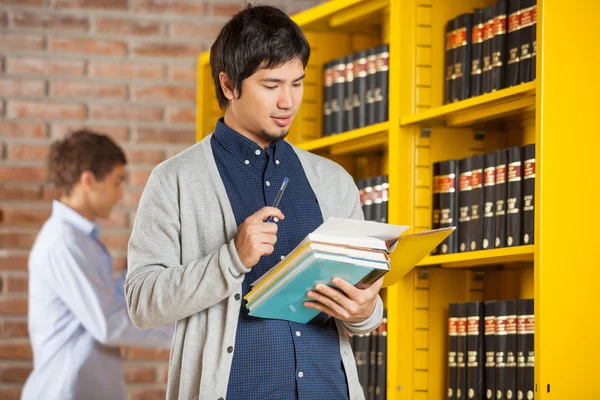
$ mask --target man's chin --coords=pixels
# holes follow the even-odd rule
[[[273,142],[284,139],[288,134],[290,129],[288,128],[283,128],[278,131],[273,131],[261,130],[261,135],[266,139],[271,142]]]

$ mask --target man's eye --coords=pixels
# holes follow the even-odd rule
[[[295,87],[301,87],[302,85],[302,83],[296,83],[292,85]]]
[[[269,90],[273,90],[277,88],[277,86],[264,86],[265,88]]]

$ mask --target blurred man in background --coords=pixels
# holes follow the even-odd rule
[[[29,258],[29,308],[28,323],[34,359],[34,368],[26,383],[22,395],[22,399],[109,399],[114,400],[125,399],[126,394],[123,367],[119,346],[128,345],[169,348],[173,334],[173,326],[163,326],[148,330],[140,330],[129,320],[124,293],[124,274],[115,282],[112,277],[113,270],[111,256],[101,242],[97,218],[108,218],[113,207],[122,197],[125,174],[126,158],[122,150],[106,136],[87,131],[78,131],[52,145],[48,162],[50,180],[59,191],[59,201],[53,201],[51,216],[45,223],[35,242]]]

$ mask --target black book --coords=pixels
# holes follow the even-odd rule
[[[377,364],[375,396],[375,400],[386,400],[387,370],[387,326],[386,309],[384,309],[384,317],[378,329],[377,358]]]
[[[366,106],[367,84],[367,77],[368,73],[367,68],[367,51],[361,51],[354,54],[353,67],[354,67],[353,96],[352,107],[353,105],[353,129],[361,128],[367,125],[367,111]]]
[[[440,169],[440,163],[434,163],[432,168],[433,170],[433,174],[432,191],[433,195],[432,202],[432,229],[438,229],[440,226],[440,201],[441,195],[440,178],[441,174]],[[437,254],[438,247],[431,253]]]
[[[506,149],[496,151],[496,169],[495,196],[496,200],[495,219],[495,239],[494,248],[500,248],[505,247],[506,239],[506,210],[507,188],[507,158],[508,158]]]
[[[375,100],[376,77],[377,67],[377,56],[374,48],[367,50],[367,83],[366,87],[367,91],[366,96],[366,120],[367,125],[371,125],[375,123],[376,119]]]
[[[458,341],[458,325],[459,303],[452,303],[449,305],[448,324],[448,354],[447,377],[447,400],[456,400],[457,380],[457,363]]]
[[[495,331],[495,378],[496,400],[502,400],[506,399],[507,383],[507,375],[506,371],[508,347],[507,338],[507,301],[497,301],[496,306]]]
[[[507,316],[506,325],[506,341],[507,345],[505,375],[506,373],[506,399],[515,399],[517,395],[517,300],[507,300],[506,303]]]
[[[365,335],[363,334],[355,335],[356,339],[355,359],[357,367],[358,378],[362,388],[365,395],[366,396],[368,388],[367,387],[368,383],[369,363],[368,356],[369,350],[370,336],[368,333]]]
[[[453,85],[452,79],[454,68],[454,61],[453,48],[454,42],[453,38],[454,20],[450,20],[452,21],[448,21],[445,27],[445,81],[444,100],[444,104],[451,103],[453,98],[453,91],[452,93]]]
[[[517,333],[517,399],[532,399],[534,395],[534,299],[522,299],[517,301],[518,312]]]
[[[522,149],[519,145],[508,149],[508,179],[507,202],[507,237],[506,242],[507,246],[517,246],[521,245],[521,226],[522,192]]]
[[[505,82],[505,87],[515,86],[519,83],[520,55],[520,0],[508,0],[508,31],[506,39],[507,41],[507,60]]]
[[[460,252],[464,252],[469,251],[471,238],[470,232],[471,220],[470,216],[471,208],[471,177],[472,173],[471,164],[471,158],[467,157],[459,161],[459,217],[458,221],[459,247]]]
[[[457,377],[456,400],[466,400],[467,374],[467,303],[458,303],[457,335],[458,339],[457,344]]]
[[[375,90],[374,94],[375,104],[375,123],[384,122],[388,120],[388,93],[389,71],[389,45],[385,44],[379,46],[375,49],[377,58],[376,59],[376,65],[377,71],[375,77]]]
[[[495,8],[493,4],[484,8],[484,24],[482,48],[482,67],[481,86],[483,94],[491,92],[491,82],[492,60],[492,41],[494,29],[494,18]]]
[[[466,400],[483,400],[483,396],[484,358],[484,305],[480,302],[469,302],[467,305],[467,385]]]
[[[497,301],[485,301],[484,306],[485,321],[484,336],[485,365],[484,372],[484,398],[490,400],[495,399],[495,356],[495,328],[496,306]]]
[[[455,226],[456,227],[458,223],[458,181],[457,177],[458,169],[458,162],[454,160],[439,162],[438,168],[434,164],[434,169],[439,168],[439,173],[438,177],[439,181],[438,188],[440,196],[440,228]],[[456,253],[458,250],[458,239],[456,231],[447,237],[439,246],[438,254],[445,254]]]
[[[344,58],[340,58],[333,61],[334,67],[334,71],[332,90],[331,106],[332,118],[332,134],[337,134],[343,132],[344,128],[344,116],[343,112],[344,96],[344,88],[346,76],[346,64]]]
[[[532,74],[531,70],[532,66],[532,55],[533,39],[536,26],[533,16],[535,5],[535,0],[520,0],[520,20],[519,43],[520,50],[519,73],[519,83],[529,82],[532,78]]]
[[[343,131],[345,132],[349,131],[353,129],[353,118],[354,114],[353,105],[353,95],[354,75],[353,62],[354,56],[350,55],[345,58],[346,65],[345,74],[344,92],[343,111]]]
[[[383,175],[382,184],[382,217],[381,222],[386,223],[388,223],[388,217],[389,213],[388,209],[389,195],[388,196],[389,190],[389,181],[388,183],[389,178],[388,175]]]
[[[523,191],[522,214],[522,244],[530,244],[534,243],[534,222],[535,188],[535,144],[530,144],[523,147]]]
[[[506,56],[506,40],[507,20],[506,11],[507,13],[506,0],[501,0],[494,4],[494,29],[492,41],[492,60],[491,83],[491,91],[499,90],[503,88],[504,84]]]
[[[473,13],[472,18],[471,45],[471,81],[470,85],[471,93],[471,97],[482,94],[481,77],[483,64],[482,63],[483,40],[484,22],[484,12],[482,8]]]
[[[535,4],[536,2],[534,1],[534,7],[532,11],[532,19],[533,23],[532,34],[532,42],[531,65],[531,80],[536,80],[536,47],[537,27],[536,29],[537,21],[537,7]]]
[[[484,155],[475,155],[471,157],[471,191],[470,200],[471,206],[470,217],[471,221],[470,228],[470,251],[482,250],[483,230],[484,196],[483,177]]]
[[[483,237],[481,245],[481,249],[491,249],[495,247],[495,229],[496,189],[495,185],[496,173],[496,152],[491,152],[484,155],[484,199],[483,222]]]
[[[366,399],[371,400],[375,400],[376,390],[377,354],[378,331],[373,331],[370,335],[369,358],[369,373]]]
[[[324,94],[323,105],[324,103],[323,112],[323,136],[330,136],[333,130],[332,128],[333,122],[332,118],[331,101],[332,97],[333,75],[333,62],[330,61],[324,65]]]
[[[454,38],[455,44],[453,52],[454,58],[453,100],[458,101],[466,99],[470,97],[470,81],[471,59],[471,25],[472,27],[471,13],[458,16],[455,20]]]
[[[373,204],[374,196],[374,178],[367,178],[364,182],[363,212],[365,221],[373,221],[374,211],[374,202]]]
[[[373,199],[373,221],[377,222],[381,222],[383,213],[383,190],[382,186],[383,180],[383,176],[379,175],[374,178],[374,183],[372,195]]]

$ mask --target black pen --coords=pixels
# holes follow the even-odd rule
[[[278,206],[289,181],[288,177],[286,177],[283,181],[280,189],[278,193],[272,206],[274,208],[278,208]],[[266,222],[271,222],[273,221],[273,217],[269,217]]]

